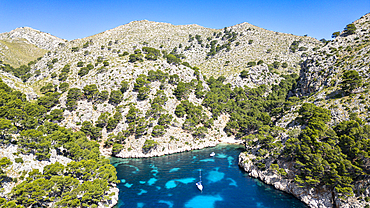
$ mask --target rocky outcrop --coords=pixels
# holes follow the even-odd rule
[[[262,181],[267,184],[271,185],[277,189],[285,192],[291,194],[306,204],[310,207],[315,208],[328,208],[335,207],[356,208],[365,207],[366,205],[370,205],[370,203],[365,201],[364,198],[369,195],[370,189],[369,180],[363,181],[355,185],[355,190],[365,190],[362,197],[358,198],[354,196],[346,199],[340,199],[335,191],[328,190],[325,186],[316,189],[312,188],[308,189],[308,188],[301,187],[296,183],[294,182],[295,174],[292,170],[292,164],[288,162],[283,162],[278,160],[277,164],[284,169],[287,174],[284,177],[275,170],[268,168],[271,165],[272,161],[266,163],[266,170],[261,170],[252,162],[256,155],[249,154],[244,152],[239,155],[239,160],[238,165],[242,168],[252,177],[256,178]]]
[[[370,58],[368,54],[370,50],[369,37],[368,35],[370,30],[370,13],[353,22],[356,28],[355,34],[348,35],[343,31],[340,35],[333,40],[326,42],[324,47],[316,48],[313,54],[304,58],[303,62],[301,64],[300,77],[296,91],[297,94],[306,96],[315,93],[328,87],[335,87],[340,83],[342,72],[348,70],[356,70],[365,79],[369,79],[369,75],[368,71],[370,68],[368,64],[363,63],[370,63]]]
[[[90,62],[94,63],[97,57],[100,56],[110,61],[115,61],[124,50],[132,54],[135,49],[140,49],[143,47],[152,47],[168,53],[175,48],[178,54],[182,54],[186,57],[182,61],[187,62],[192,66],[198,66],[202,73],[208,76],[213,76],[217,77],[221,75],[226,77],[232,75],[237,74],[241,71],[247,69],[247,63],[262,61],[267,64],[271,64],[275,61],[281,63],[287,63],[287,68],[280,67],[277,71],[284,71],[289,72],[298,71],[300,67],[299,62],[303,53],[308,54],[312,53],[311,49],[321,44],[314,38],[298,36],[270,31],[257,27],[248,23],[244,23],[226,28],[228,32],[238,34],[232,41],[226,38],[225,30],[206,28],[196,25],[181,25],[177,26],[166,23],[161,23],[144,20],[142,21],[134,21],[118,27],[86,38],[67,41],[55,37],[49,34],[38,31],[30,28],[18,28],[8,33],[0,34],[0,38],[22,38],[39,47],[53,52],[46,55],[41,62],[45,61],[45,64],[39,64],[35,67],[42,72],[38,79],[42,79],[54,72],[58,72],[67,63],[73,65],[79,61]],[[214,55],[208,57],[211,41],[216,41],[219,46],[229,44],[229,49],[222,49]],[[300,41],[301,46],[307,47],[307,51],[298,51],[294,53],[290,52],[289,48],[293,41]],[[46,68],[46,64],[56,57],[60,63],[54,64],[53,70]],[[71,52],[72,47],[79,48],[77,52]],[[193,37],[199,36],[199,41]],[[83,45],[88,42],[88,46]],[[141,69],[139,65],[136,69]]]
[[[320,190],[308,189],[299,187],[294,181],[294,174],[289,169],[285,169],[284,166],[290,166],[290,164],[280,164],[278,163],[280,167],[284,168],[287,172],[287,176],[282,176],[273,170],[269,169],[262,171],[258,167],[254,165],[252,161],[256,156],[244,153],[239,154],[239,166],[249,173],[249,176],[259,179],[265,183],[273,186],[277,189],[289,193],[293,195],[311,207],[322,208],[331,207],[333,206],[331,192],[324,189]]]
[[[225,82],[231,84],[233,88],[234,87],[244,87],[246,86],[251,88],[262,85],[275,85],[279,83],[283,78],[279,75],[274,73],[271,73],[267,65],[265,64],[261,64],[263,65],[258,65],[247,69],[248,72],[247,77],[244,78],[240,77],[240,74],[234,74],[227,77],[226,78]]]
[[[27,42],[36,46],[40,48],[45,49],[50,51],[56,49],[59,45],[60,44],[64,44],[67,40],[62,39],[54,36],[48,33],[42,32],[29,27],[21,27],[13,30],[9,32],[3,33],[0,34],[0,39],[23,39],[27,40]]]

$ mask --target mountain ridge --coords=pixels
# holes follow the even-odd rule
[[[124,25],[119,26],[94,35],[79,39],[62,42],[63,39],[55,37],[56,41],[45,41],[48,42],[66,44],[80,43],[87,40],[94,39],[109,39],[113,40],[118,39],[126,45],[131,45],[132,47],[139,46],[144,42],[148,42],[151,47],[159,48],[163,45],[163,50],[169,51],[176,47],[181,43],[185,45],[189,35],[193,36],[198,35],[203,36],[200,41],[206,42],[205,38],[211,38],[215,40],[211,33],[218,32],[222,32],[223,29],[214,29],[208,28],[194,24],[188,25],[174,25],[167,23],[156,22],[145,20],[133,21]],[[226,75],[231,73],[240,72],[243,68],[242,64],[246,65],[250,61],[255,61],[252,59],[260,58],[282,56],[280,59],[286,59],[287,55],[281,54],[277,51],[273,51],[275,44],[283,44],[278,36],[274,41],[266,40],[257,47],[265,48],[254,48],[251,52],[241,51],[241,54],[245,53],[250,54],[247,58],[238,57],[242,62],[238,64],[234,63],[235,57],[228,60],[227,56],[221,50],[220,54],[216,54],[216,58],[224,59],[225,63],[218,63],[211,60],[201,60],[207,57],[206,54],[209,48],[205,48],[206,44],[200,47],[198,46],[203,44],[189,44],[187,45],[196,49],[195,54],[191,52],[191,48],[186,51],[182,50],[183,54],[190,56],[188,61],[191,65],[195,65],[201,68],[207,68],[210,70],[224,68],[221,73]],[[294,40],[301,39],[307,39],[309,44],[319,44],[319,42],[311,38],[300,36],[296,36],[289,34],[275,32],[260,28],[245,22],[225,28],[231,29],[235,28],[240,33],[252,28],[256,29],[257,35],[262,32],[261,36],[265,35],[266,31],[271,37],[271,34],[277,34],[284,37],[289,37]],[[244,38],[243,42],[250,40],[254,41],[258,40],[252,33]],[[57,44],[45,46],[49,51],[57,47]],[[263,55],[267,50],[272,50],[271,55]],[[221,40],[216,44],[226,44],[227,42]],[[8,33],[3,33],[0,37],[9,36]],[[169,35],[174,31],[174,28],[177,29],[174,35]],[[252,51],[259,51],[257,55]],[[266,61],[274,62],[270,58]],[[13,30],[13,32],[8,32],[13,34],[17,31]],[[42,47],[39,43],[35,46]],[[44,34],[43,32],[38,31],[37,33]],[[250,44],[252,48],[256,44]],[[272,47],[266,47],[270,43]],[[295,65],[290,61],[289,65]],[[45,36],[52,36],[46,33]],[[290,43],[286,43],[288,48]],[[225,65],[226,62],[231,64]],[[234,67],[229,67],[233,64]],[[207,74],[212,74],[210,73],[203,72]],[[233,49],[232,45],[229,46]],[[19,34],[17,37],[20,38]],[[248,46],[248,44],[243,46]]]

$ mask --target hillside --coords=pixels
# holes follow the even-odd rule
[[[218,30],[206,28],[196,25],[175,25],[146,21],[135,21],[86,38],[67,41],[30,28],[19,28],[8,33],[0,34],[0,42],[8,47],[1,63],[0,104],[1,112],[0,116],[2,163],[1,182],[6,200],[22,201],[25,205],[96,206],[112,206],[117,195],[114,169],[101,155],[123,157],[150,157],[213,146],[221,142],[245,143],[246,151],[240,155],[240,164],[252,176],[272,184],[277,188],[291,193],[312,207],[351,206],[368,206],[370,188],[367,177],[369,173],[369,134],[368,117],[369,101],[368,90],[370,15],[368,14],[336,34],[334,40],[328,41],[270,31],[245,23]],[[76,188],[68,191],[72,198],[64,200],[62,194],[51,188],[42,193],[45,198],[26,201],[28,192],[20,187],[32,187],[39,183],[46,183],[52,187],[57,186],[60,180],[68,180],[73,180]],[[97,186],[102,188],[82,199],[78,197]],[[97,170],[87,177],[82,176],[90,170],[92,163]],[[84,174],[74,174],[80,165]]]
[[[79,59],[84,60],[88,60],[95,59],[99,56],[109,59],[114,59],[118,57],[119,53],[127,52],[131,54],[135,49],[139,49],[143,47],[152,47],[165,52],[169,53],[173,51],[182,55],[182,61],[187,62],[192,66],[196,66],[207,76],[233,75],[247,68],[249,62],[257,62],[261,60],[267,64],[271,64],[276,61],[281,64],[285,62],[287,65],[284,71],[297,71],[300,69],[299,62],[302,55],[311,54],[313,48],[322,44],[315,39],[308,37],[303,37],[269,31],[246,23],[219,30],[205,28],[197,25],[175,26],[170,24],[153,22],[145,21],[135,21],[87,38],[74,40],[66,44],[63,49],[57,51],[65,53],[64,56],[73,56],[80,55]],[[296,49],[296,52],[292,52],[289,48],[294,41],[300,41],[299,45]],[[71,54],[70,51],[72,47],[81,49],[79,53]],[[91,43],[86,47],[82,46],[87,42]],[[90,54],[85,56],[85,52]],[[58,54],[54,57],[58,58]],[[63,57],[60,58],[64,62]]]
[[[296,88],[291,92],[302,99],[291,107],[275,125],[284,128],[279,133],[266,129],[257,134],[246,137],[247,151],[240,156],[239,164],[251,175],[262,180],[278,189],[291,193],[312,207],[369,207],[369,193],[370,189],[369,172],[370,159],[369,154],[369,94],[369,57],[370,13],[351,24],[347,25],[344,31],[338,32],[334,40],[325,42],[324,46],[317,49],[315,53],[302,60],[302,66]],[[266,143],[266,139],[258,139],[269,135],[274,136],[268,141],[283,145],[272,146]]]
[[[167,23],[159,23],[147,21],[136,21],[96,35],[82,40],[101,40],[119,41],[118,46],[112,46],[112,50],[116,48],[130,52],[134,51],[133,47],[139,48],[143,45],[167,51],[169,53],[175,48],[178,53],[182,54],[186,57],[184,61],[190,63],[190,65],[199,67],[205,75],[225,76],[239,72],[246,68],[248,62],[257,62],[261,60],[269,64],[275,61],[288,63],[289,69],[293,70],[297,68],[301,56],[303,52],[310,53],[309,50],[320,44],[318,40],[308,37],[302,37],[270,31],[245,23],[219,30],[206,28],[196,25],[175,26]],[[292,53],[289,48],[293,41],[301,41],[300,46],[307,48],[296,53]],[[106,42],[98,42],[97,46],[106,45]],[[217,52],[212,55],[212,44]]]
[[[53,50],[58,47],[59,43],[63,43],[66,41],[46,33],[27,27],[21,27],[23,28],[18,28],[9,32],[0,34],[0,60],[2,60],[6,63],[11,65],[14,67],[19,67],[20,65],[24,65],[38,58],[43,56],[47,51]]]

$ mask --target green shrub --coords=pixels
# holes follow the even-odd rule
[[[97,99],[99,92],[98,88],[97,88],[96,84],[92,84],[90,85],[86,85],[83,89],[84,96],[90,101],[95,100]]]
[[[109,118],[107,125],[107,127],[106,127],[108,131],[113,131],[111,130],[115,129],[118,124],[122,119],[122,116],[120,112],[116,112],[113,116],[114,117]]]
[[[74,52],[78,52],[79,50],[79,48],[77,47],[72,47],[71,51]]]
[[[98,95],[97,102],[102,103],[106,101],[109,97],[109,92],[105,90],[101,91]]]
[[[68,77],[68,73],[64,72],[63,72],[59,74],[58,79],[60,81],[66,81]]]
[[[249,62],[247,63],[248,67],[252,67],[256,65],[256,62],[252,61],[253,62]]]
[[[18,163],[23,163],[24,162],[22,158],[15,158],[15,162]]]
[[[37,70],[33,73],[35,73],[35,76],[38,76],[42,73],[41,72],[40,70]]]
[[[287,172],[282,168],[281,167],[278,171],[279,174],[283,176],[286,176],[287,174]]]
[[[125,93],[129,88],[129,82],[125,81],[123,81],[122,80],[121,85],[120,91],[123,93]]]
[[[60,121],[64,120],[63,113],[63,109],[53,109],[50,113],[50,114],[45,118],[50,119],[51,122],[62,122]]]
[[[300,41],[293,41],[290,47],[290,50],[294,53],[295,53],[299,46]]]
[[[89,73],[89,69],[87,67],[83,67],[79,69],[81,70],[78,71],[78,75],[81,77],[87,75]]]
[[[261,169],[265,169],[265,163],[261,162],[260,161],[257,165],[258,168]]]
[[[145,152],[147,152],[151,149],[157,146],[158,144],[159,146],[159,143],[153,140],[147,139],[144,144],[143,147],[142,147]]]
[[[83,67],[84,66],[84,62],[80,61],[77,63],[77,67]]]
[[[133,63],[137,61],[143,61],[143,55],[140,53],[136,54],[130,54],[129,58],[129,62]]]
[[[344,30],[344,31],[346,35],[350,35],[355,34],[356,28],[357,27],[353,24],[348,24]]]
[[[164,127],[160,125],[156,125],[156,127],[155,125],[152,132],[152,136],[155,137],[159,137],[164,135],[165,133],[165,129]]]
[[[40,88],[40,92],[44,94],[50,92],[54,92],[56,87],[56,85],[55,87],[52,83],[48,83],[48,84]]]
[[[279,168],[279,165],[277,164],[271,164],[270,167],[272,170],[276,170],[276,172]]]
[[[118,154],[122,151],[123,147],[123,145],[115,143],[113,145],[112,151],[112,155],[114,155],[114,156]]]
[[[240,73],[240,77],[242,78],[246,78],[248,75],[248,71],[244,70]]]
[[[306,51],[309,50],[305,47],[299,47],[299,51]]]
[[[180,58],[178,58],[174,55],[172,54],[167,55],[167,61],[169,64],[173,64],[177,65],[181,63],[181,62]]]
[[[72,88],[70,89],[69,90],[67,96],[67,103],[66,105],[68,110],[73,110],[75,109],[77,105],[77,101],[81,99],[82,97],[82,93],[80,89],[76,88]]]
[[[148,47],[143,47],[142,50],[146,55],[145,58],[148,60],[157,60],[160,56],[160,50],[154,48]]]
[[[280,65],[280,62],[276,61],[274,61],[272,65],[274,67],[272,68],[278,69]]]
[[[110,103],[114,105],[118,105],[122,100],[123,96],[122,92],[119,90],[113,90],[110,95],[109,102]]]

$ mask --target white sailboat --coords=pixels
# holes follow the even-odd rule
[[[199,175],[200,181],[196,183],[197,188],[202,192],[203,188],[202,182],[201,179],[201,169],[200,172],[200,177]]]

